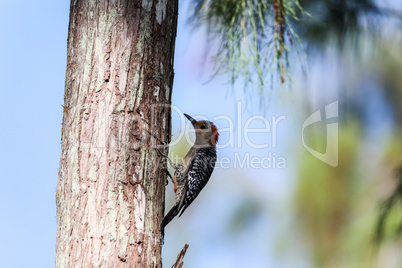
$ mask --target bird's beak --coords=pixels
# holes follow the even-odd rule
[[[184,114],[187,118],[192,124],[194,126],[198,125],[197,124],[197,121],[193,118],[187,114],[184,113]]]

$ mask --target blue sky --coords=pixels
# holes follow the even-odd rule
[[[0,88],[0,122],[1,126],[0,137],[0,203],[1,218],[0,235],[0,267],[53,267],[54,263],[56,220],[55,215],[55,194],[60,151],[60,138],[66,57],[66,45],[69,1],[0,1],[0,72],[3,77]]]

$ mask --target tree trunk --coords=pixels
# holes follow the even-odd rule
[[[170,139],[170,108],[173,79],[173,63],[178,11],[177,0],[168,1],[136,0],[71,0],[68,40],[68,51],[62,135],[62,149],[56,197],[57,207],[57,222],[56,267],[161,267],[161,241],[159,226],[164,214],[164,195],[166,180],[166,170],[160,163],[160,155],[154,147],[163,143],[168,144]]]

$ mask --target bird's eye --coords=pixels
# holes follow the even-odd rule
[[[202,129],[206,129],[206,126],[205,125],[201,125],[200,128]]]

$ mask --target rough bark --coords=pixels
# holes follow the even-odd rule
[[[56,197],[57,211],[56,267],[161,267],[161,241],[159,226],[164,214],[164,195],[166,180],[166,170],[159,164],[160,154],[152,148],[158,144],[170,142],[170,107],[173,78],[173,62],[178,10],[177,0],[141,0],[71,0],[62,138],[62,149]]]

